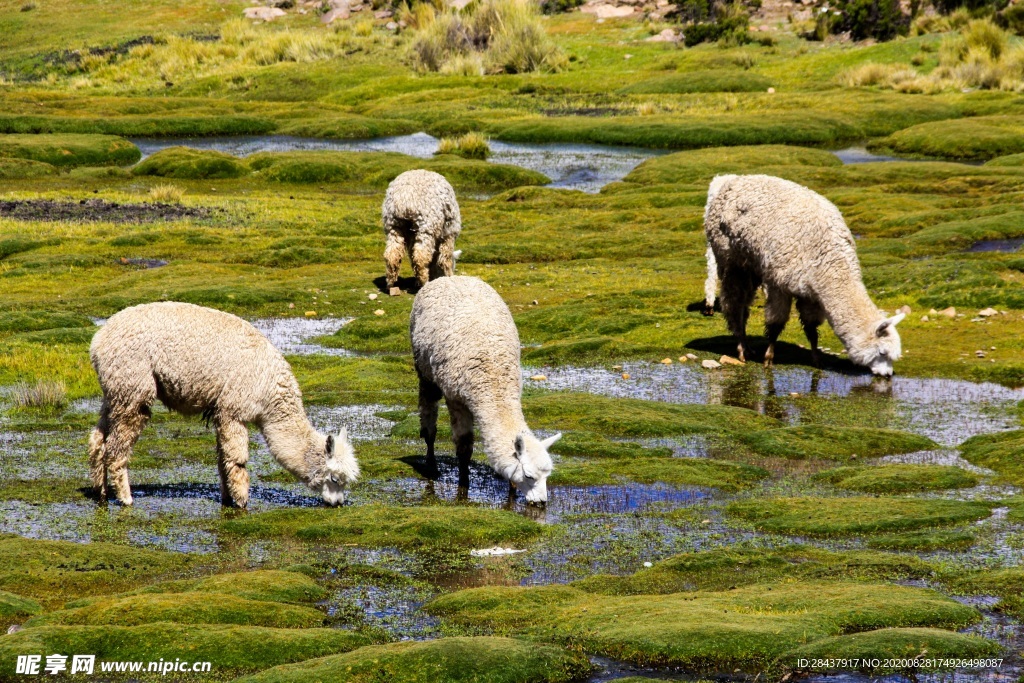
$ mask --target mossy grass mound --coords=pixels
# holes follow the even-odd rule
[[[1001,480],[1014,485],[1024,485],[1024,429],[979,435],[967,439],[960,447],[961,455],[972,464],[990,469],[996,472]]]
[[[881,665],[873,668],[866,665],[860,668],[878,674],[903,670],[937,670],[955,668],[943,665],[942,660],[983,658],[998,656],[1001,650],[998,643],[981,637],[932,628],[888,628],[859,633],[849,634],[818,640],[789,652],[787,658],[803,659],[811,661],[846,659],[865,662],[879,660]],[[917,666],[912,665],[904,667],[891,666],[900,662],[919,658],[922,662]]]
[[[61,541],[32,540],[14,536],[0,537],[0,588],[38,599],[48,604],[95,593],[111,593],[158,579],[171,572],[179,572],[195,564],[197,558],[189,555],[97,542],[86,544]]]
[[[896,430],[859,427],[838,427],[814,424],[810,424],[745,434],[740,437],[741,442],[752,450],[761,455],[794,459],[807,459],[811,458],[844,461],[860,458],[870,458],[926,450],[939,447],[930,438]]]
[[[627,459],[596,459],[590,460],[576,459],[559,461],[548,481],[553,485],[608,485],[626,481],[650,484],[661,483],[672,485],[713,487],[731,491],[747,488],[770,476],[769,472],[761,468],[739,463],[703,458],[635,457]]]
[[[517,633],[558,642],[570,642],[590,654],[606,656],[643,665],[679,666],[700,670],[740,669],[746,671],[762,670],[778,658],[807,643],[845,633],[891,627],[926,627],[957,628],[980,620],[979,612],[931,590],[883,584],[831,582],[799,582],[739,587],[732,591],[630,596],[595,595],[565,585],[530,588],[491,587],[466,590],[436,598],[425,609],[457,625],[472,628],[490,628],[501,634]]]
[[[561,439],[552,446],[550,451],[559,455],[593,458],[626,458],[649,457],[671,457],[673,453],[672,448],[662,447],[649,448],[635,442],[613,441],[595,432],[583,431],[565,432]]]
[[[279,665],[348,651],[380,641],[361,633],[338,629],[281,629],[250,626],[196,625],[156,623],[137,626],[44,626],[26,629],[4,638],[0,644],[0,665],[6,671],[14,671],[17,656],[36,654],[44,656],[55,653],[93,653],[97,660],[134,661],[176,660],[207,661],[211,663],[211,674],[222,679]]]
[[[194,580],[189,579],[158,583],[139,590],[138,593],[179,593],[186,592],[201,593],[205,592],[231,595],[250,600],[295,603],[305,603],[318,601],[327,597],[328,591],[307,575],[294,571],[270,570],[254,570],[254,571],[220,574]]]
[[[111,625],[134,626],[150,623],[165,622],[188,624],[229,624],[286,628],[308,628],[323,625],[326,619],[323,613],[309,607],[246,599],[224,593],[196,592],[133,595],[94,600],[87,606],[51,612],[35,617],[27,622],[26,626],[63,625]]]
[[[984,166],[997,168],[1001,167],[1010,168],[1014,168],[1024,166],[1024,153],[1018,153],[997,157],[989,160],[984,163]]]
[[[890,152],[899,155],[954,159],[985,160],[1024,152],[1024,116],[992,115],[921,123],[896,132],[885,138],[874,143],[873,148]]]
[[[118,136],[87,134],[54,134],[26,135],[13,134],[0,136],[0,157],[24,159],[45,163],[57,167],[92,166],[124,166],[137,162],[141,156],[141,151],[132,143]]]
[[[42,611],[42,607],[37,601],[5,591],[0,591],[0,629],[4,630],[12,624],[23,620]]]
[[[988,517],[994,504],[953,500],[877,497],[826,498],[815,497],[736,501],[726,506],[726,512],[731,516],[751,523],[760,530],[772,533],[817,536],[833,536],[905,531],[927,528],[952,526],[975,521]]]
[[[771,550],[751,547],[726,547],[677,555],[658,562],[651,567],[626,576],[596,575],[577,581],[573,585],[588,592],[616,595],[661,594],[700,590],[726,590],[739,586],[793,579],[808,580],[859,580],[892,581],[904,579],[918,579],[932,575],[934,568],[918,558],[873,551],[831,551],[809,546],[795,545]]]
[[[43,162],[17,158],[0,158],[0,179],[10,180],[19,179],[38,178],[55,174],[57,170],[53,165]]]
[[[133,168],[132,174],[142,176],[155,176],[179,179],[222,179],[239,178],[249,174],[251,170],[245,162],[229,154],[212,150],[201,150],[184,147],[171,147],[159,151],[148,157]]]
[[[411,683],[433,683],[437,681],[448,683],[566,683],[584,678],[594,669],[585,656],[553,646],[500,637],[457,637],[419,642],[406,642],[366,647],[347,653],[278,667],[241,679],[237,683],[305,683],[309,681],[343,680],[347,683],[377,683],[381,681],[399,681]]]
[[[882,550],[889,550],[905,552],[930,552],[938,550],[964,550],[971,547],[977,542],[977,538],[973,533],[966,531],[931,530],[879,536],[868,539],[866,543],[868,547]]]
[[[35,310],[28,310],[24,311],[8,311],[0,313],[0,333],[9,332],[22,333],[56,329],[73,328],[95,328],[94,323],[88,317],[72,313],[54,312]],[[4,242],[0,242],[1,250]]]
[[[682,73],[675,73],[652,77],[623,88],[618,92],[632,94],[673,94],[723,92],[763,92],[772,84],[770,80],[759,74],[741,70],[711,69]]]
[[[934,465],[891,464],[871,467],[839,467],[821,472],[814,476],[813,480],[827,483],[841,489],[865,493],[888,494],[895,494],[912,492],[966,488],[976,486],[980,480],[977,476],[959,467]]]
[[[482,547],[502,543],[526,542],[544,533],[544,526],[514,513],[500,510],[461,506],[437,506],[395,507],[376,504],[329,509],[286,509],[254,514],[223,522],[220,527],[227,533],[258,536],[287,536],[309,541],[323,541],[335,543],[350,543],[368,547],[395,547],[412,549],[431,546]]]
[[[1014,567],[994,570],[981,570],[969,572],[946,573],[941,576],[942,582],[951,589],[961,593],[980,595],[994,595],[1001,599],[998,608],[1017,618],[1024,618],[1024,568]]]
[[[248,159],[249,166],[259,173],[260,177],[276,182],[303,184],[308,183],[339,183],[357,189],[383,190],[396,176],[405,171],[418,168],[435,171],[445,176],[457,191],[495,192],[525,185],[542,185],[551,181],[543,174],[518,167],[447,155],[433,159],[421,159],[396,153],[364,152],[266,152],[252,155]]]

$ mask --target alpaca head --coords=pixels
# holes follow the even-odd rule
[[[899,360],[902,354],[901,347],[901,340],[896,326],[906,315],[901,313],[874,323],[870,327],[863,343],[855,348],[848,349],[851,360],[859,365],[868,367],[873,374],[889,378],[893,373],[893,362]]]
[[[342,428],[338,434],[327,437],[325,448],[324,478],[322,486],[322,498],[328,505],[335,506],[345,503],[346,487],[357,481],[360,473],[359,466],[354,454],[354,450],[348,437],[346,428]]]
[[[517,436],[513,445],[514,451],[514,463],[505,473],[508,480],[522,492],[529,504],[544,504],[547,500],[546,480],[554,467],[547,449],[561,438],[561,433],[542,441],[536,438],[528,429]]]

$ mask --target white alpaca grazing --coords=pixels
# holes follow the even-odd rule
[[[750,306],[758,286],[763,283],[766,292],[765,327],[769,343],[764,364],[771,365],[774,355],[774,346],[789,317],[794,298],[814,359],[818,363],[818,328],[826,318],[845,347],[851,360],[878,375],[892,376],[893,362],[901,358],[901,342],[896,326],[905,316],[886,317],[872,302],[863,283],[854,240],[838,209],[824,197],[796,183],[765,175],[727,175],[715,177],[710,184],[704,222],[708,244],[705,313],[711,314],[718,282],[721,278],[721,304],[729,329],[737,339],[740,359],[745,359],[747,348],[745,332]]]
[[[475,421],[479,427],[485,452],[492,467],[525,495],[529,503],[544,503],[547,499],[546,481],[553,467],[547,450],[561,435],[539,440],[526,424],[521,405],[522,386],[519,337],[509,309],[495,290],[477,278],[452,276],[429,282],[416,296],[411,314],[410,331],[415,363],[419,379],[419,400],[421,435],[426,441],[428,466],[436,468],[434,450],[437,428],[437,403],[443,397],[448,407],[459,466],[459,485],[467,488],[474,438],[473,427]]]
[[[132,503],[127,469],[134,443],[150,417],[153,401],[160,400],[167,408],[186,415],[201,414],[215,425],[222,504],[246,508],[249,497],[249,477],[246,467],[249,454],[248,422],[260,428],[276,461],[333,505],[344,503],[346,487],[357,480],[360,471],[345,429],[335,436],[323,436],[311,426],[304,411],[300,389],[283,355],[247,321],[223,312],[184,303],[164,302],[131,307],[112,316],[93,338],[90,353],[104,395],[98,424],[89,440],[91,481],[102,501],[106,499],[108,475],[117,498],[126,506]]]

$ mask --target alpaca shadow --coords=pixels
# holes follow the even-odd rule
[[[431,481],[434,481],[440,478],[441,474],[440,468],[435,464],[431,465],[423,455],[412,455],[399,458],[399,461],[409,465],[419,476]],[[451,460],[446,465],[452,467],[457,468],[457,463],[454,458],[442,456],[436,456],[437,461]]]
[[[788,342],[776,341],[775,349],[774,365],[800,365],[814,368],[813,358],[810,350]],[[735,338],[730,335],[721,335],[713,337],[693,340],[687,344],[686,348],[718,355],[736,356],[737,351]],[[826,370],[845,375],[861,375],[868,374],[865,369],[848,360],[821,351],[820,355],[821,363],[817,369]],[[748,336],[748,346],[751,350],[751,356],[747,360],[751,362],[762,362],[768,343],[766,338],[758,336]]]
[[[141,500],[149,497],[177,499],[208,500],[221,503],[221,493],[219,485],[215,484],[181,483],[183,484],[162,484],[132,485],[132,496]],[[255,484],[250,486],[250,505],[255,501],[290,507],[317,507],[326,505],[321,498],[312,491],[308,493],[298,493],[282,489]]]
[[[703,299],[691,303],[687,305],[685,310],[688,312],[697,312],[704,313],[705,309],[705,302]],[[716,297],[713,308],[714,312],[722,312],[720,300]]]
[[[414,294],[418,292],[419,288],[418,282],[415,277],[399,277],[396,286],[404,293]],[[389,294],[389,289],[386,281],[386,277],[382,275],[374,279],[373,283],[381,293]]]

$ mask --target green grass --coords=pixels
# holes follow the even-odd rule
[[[131,164],[139,160],[141,154],[137,147],[129,141],[114,136],[62,134],[64,135],[0,135],[0,157],[22,159],[44,163],[59,167],[90,166],[123,166]]]
[[[13,158],[0,158],[0,179],[21,179],[36,178],[56,174],[56,168],[50,164],[38,161],[34,161],[29,159]]]
[[[239,683],[297,683],[315,680],[344,680],[350,683],[375,683],[386,680],[426,683],[437,681],[456,683],[566,683],[584,678],[594,668],[582,654],[547,645],[507,638],[485,637],[458,637],[420,642],[406,642],[366,647],[347,653],[274,668],[239,680]]]
[[[872,534],[951,526],[984,519],[990,515],[992,504],[951,500],[878,497],[824,498],[804,497],[737,501],[725,506],[729,515],[753,524],[758,529],[772,533],[817,536],[837,536],[855,534]]]
[[[968,531],[952,531],[935,530],[876,536],[867,540],[867,547],[883,550],[890,550],[902,552],[930,552],[938,550],[965,550],[975,545],[978,539],[974,534]]]
[[[197,150],[185,147],[171,147],[156,152],[134,167],[131,172],[136,175],[183,179],[216,179],[239,178],[251,172],[244,161],[225,153],[209,150]]]
[[[702,486],[718,488],[728,491],[734,491],[749,488],[769,476],[768,472],[758,467],[732,462],[700,458],[648,457],[636,457],[628,459],[559,460],[548,482],[553,485],[605,485],[628,481],[648,484],[659,483],[680,486]]]
[[[1021,153],[1024,149],[1021,134],[1024,129],[1024,119],[1018,116],[987,116],[948,121],[924,123],[899,131],[876,143],[874,147],[900,155],[955,159],[984,160]]]
[[[909,465],[892,464],[870,467],[840,467],[824,471],[814,476],[814,480],[830,484],[840,489],[864,493],[885,494],[895,494],[926,491],[968,488],[978,485],[979,480],[977,476],[957,467],[933,465]]]
[[[931,449],[938,447],[932,440],[915,434],[885,429],[846,427],[836,427],[812,424],[756,432],[739,437],[741,442],[755,452],[762,455],[794,459],[822,459],[844,461],[860,458],[871,458]]]
[[[892,627],[922,627],[957,628],[979,620],[978,612],[930,590],[881,584],[803,582],[740,587],[730,591],[685,593],[654,596],[610,596],[590,594],[571,587],[551,586],[532,588],[489,587],[466,590],[437,598],[426,609],[457,625],[471,628],[488,627],[500,634],[523,634],[559,642],[570,642],[589,653],[642,665],[683,666],[690,670],[765,670],[778,658],[787,663],[790,652],[808,643],[846,633]]]
[[[663,457],[671,457],[673,453],[672,449],[667,447],[645,447],[637,443],[625,441],[613,441],[595,432],[582,431],[563,433],[562,438],[549,449],[553,454],[592,458],[612,458]]]
[[[137,590],[139,594],[208,593],[226,594],[249,600],[289,603],[308,603],[322,600],[327,597],[327,591],[306,575],[293,571],[271,570],[249,571],[214,575],[198,579],[185,579],[154,584]],[[76,607],[75,603],[67,607]]]
[[[975,436],[968,439],[960,446],[962,457],[973,464],[994,470],[1001,481],[1016,485],[1024,484],[1024,429]]]
[[[361,505],[330,510],[320,509],[289,509],[253,514],[223,522],[220,529],[229,534],[266,537],[285,536],[313,542],[348,543],[365,547],[394,547],[410,549],[429,547],[488,547],[498,543],[520,543],[529,541],[543,534],[545,529],[537,523],[510,512],[481,508],[457,506],[410,507],[392,507],[380,505]]]
[[[649,78],[621,89],[620,92],[632,94],[666,94],[712,92],[763,92],[771,85],[771,81],[762,75],[738,70],[709,70],[695,73],[675,73]]]
[[[41,605],[35,600],[5,591],[0,591],[0,628],[5,630],[12,624],[21,622],[25,619],[42,611]]]
[[[132,661],[183,660],[211,662],[211,675],[222,680],[244,673],[279,665],[348,651],[373,643],[374,639],[360,633],[337,629],[284,629],[244,626],[156,623],[137,626],[44,626],[26,629],[3,639],[0,645],[0,666],[12,671],[18,655],[33,654],[45,655],[62,652],[94,654],[98,660]]]

